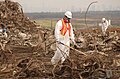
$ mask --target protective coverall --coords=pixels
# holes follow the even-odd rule
[[[102,21],[102,32],[105,36],[106,32],[106,31],[109,25],[109,23],[106,19],[103,23]]]
[[[70,41],[71,39],[74,43],[74,36],[73,29],[71,24],[70,22],[71,29],[70,30],[70,34],[69,36],[69,31],[68,29],[64,36],[61,34],[62,24],[62,20],[60,20],[56,23],[55,30],[55,35],[56,41],[60,41],[59,42],[56,42],[56,44],[57,50],[56,50],[54,55],[51,60],[52,65],[53,64],[57,64],[61,59],[61,65],[69,55],[69,53],[70,49],[67,47],[68,46],[70,46]],[[64,44],[67,45],[65,46],[59,43],[60,42]],[[65,24],[68,26],[68,23]]]

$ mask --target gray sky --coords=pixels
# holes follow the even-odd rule
[[[96,0],[11,0],[17,2],[18,2],[22,5],[24,12],[59,12],[68,10],[73,11],[81,11],[86,10],[86,9],[91,2],[96,1],[98,0]],[[120,10],[120,0],[99,0],[98,1],[98,3],[92,5],[89,10],[96,10],[94,11],[99,10],[103,11],[106,10]]]

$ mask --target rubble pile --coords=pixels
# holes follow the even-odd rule
[[[4,1],[0,1],[0,31],[1,29],[0,36],[0,61],[1,67],[0,65],[0,70],[3,71],[8,68],[10,70],[8,67],[9,67],[9,64],[11,64],[14,71],[15,67],[14,67],[17,63],[16,59],[17,60],[18,60],[16,55],[18,55],[18,58],[20,58],[19,54],[26,53],[38,53],[39,49],[42,52],[48,52],[44,50],[46,49],[45,45],[45,40],[47,32],[51,30],[45,29],[43,29],[38,25],[34,22],[30,21],[29,18],[24,15],[21,5],[19,3],[10,1],[11,0],[6,0]],[[46,46],[49,47],[51,46]]]
[[[109,32],[105,35],[103,35],[103,34],[99,32],[95,32],[87,33],[80,32],[76,35],[78,35],[76,39],[77,42],[79,42],[77,43],[82,42],[81,45],[82,45],[84,49],[85,47],[87,51],[87,49],[90,50],[95,50],[101,52],[114,51],[112,50],[117,51],[119,51],[120,49],[120,44],[119,31],[114,30],[111,32]]]
[[[1,1],[0,4],[0,25],[1,29],[5,29],[7,34],[4,34],[2,31],[0,38],[1,36],[1,44],[2,48],[4,44],[8,45],[19,46],[37,46],[38,42],[41,44],[44,38],[43,33],[44,35],[45,31],[44,33],[45,29],[40,28],[40,26],[36,24],[36,23],[29,20],[29,18],[24,15],[21,5],[19,3],[10,1],[11,0],[4,0],[6,1]],[[4,39],[4,42],[2,42],[3,41]]]
[[[0,1],[0,23],[1,29],[5,29],[5,33],[4,31],[0,33],[0,78],[5,79],[9,78],[14,79],[32,79],[36,78],[43,79],[119,79],[120,77],[120,29],[108,30],[108,32],[106,35],[102,35],[101,32],[91,30],[91,32],[86,32],[85,30],[76,32],[75,36],[77,40],[75,40],[80,47],[81,48],[77,48],[73,46],[73,49],[70,50],[70,56],[62,65],[58,63],[55,67],[50,62],[51,59],[54,54],[55,49],[56,51],[55,43],[55,39],[52,30],[42,28],[34,22],[31,22],[28,17],[25,16],[22,9],[21,5],[19,3],[10,1],[10,0]],[[85,53],[87,55],[83,55],[78,52],[78,51]],[[75,49],[77,50],[72,50]]]
[[[105,79],[103,78],[108,79],[119,79],[120,77],[120,75],[117,74],[120,74],[119,69],[120,71],[120,52],[119,54],[120,50],[120,37],[119,35],[120,29],[116,29],[119,31],[114,30],[110,31],[110,28],[106,35],[104,35],[99,31],[92,31],[91,29],[91,32],[81,32],[77,33],[78,36],[76,40],[78,43],[79,44],[82,46],[80,50],[84,52],[85,53],[90,54],[87,56],[81,56],[77,55],[77,57],[80,57],[73,60],[77,61],[77,63],[79,67],[83,67],[83,72],[82,70],[81,75],[82,77],[80,78],[91,79],[100,79],[98,78]],[[85,62],[80,62],[81,60]],[[74,55],[73,53],[72,55]],[[104,74],[104,78],[103,76]]]

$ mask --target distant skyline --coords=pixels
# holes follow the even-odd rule
[[[21,4],[24,11],[25,12],[63,12],[68,10],[73,11],[86,11],[87,8],[90,3],[94,1],[97,1],[97,0],[13,0],[11,1],[18,2]],[[98,1],[98,3],[93,4],[90,8],[89,10],[98,11],[104,11],[108,10],[112,11],[115,10],[119,10],[120,12],[120,0],[98,0]]]

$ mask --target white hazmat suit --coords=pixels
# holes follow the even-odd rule
[[[70,46],[70,38],[74,43],[74,36],[73,29],[71,23],[70,24],[71,28],[70,31],[71,29],[70,33],[70,37],[69,35],[69,31],[68,29],[64,36],[61,34],[62,24],[62,20],[60,20],[56,23],[55,30],[55,35],[56,41],[58,41],[66,45],[68,45],[66,46],[63,45],[57,42],[56,43],[57,50],[56,50],[54,55],[51,60],[52,65],[53,64],[57,64],[61,59],[61,65],[69,55],[69,53],[70,49],[67,47],[68,46]],[[68,28],[68,23],[66,23],[66,24]]]
[[[110,25],[110,21],[108,22],[109,21],[104,18],[102,18],[102,25],[101,23],[102,28],[102,32],[105,36],[106,32],[106,31],[109,25]]]

